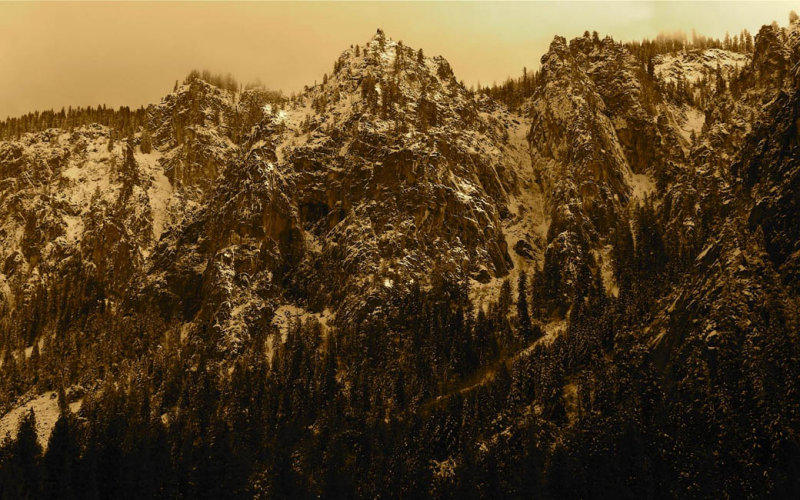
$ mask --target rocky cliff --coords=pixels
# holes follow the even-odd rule
[[[800,23],[763,27],[750,53],[711,48],[664,52],[643,60],[629,45],[587,34],[569,41],[556,36],[542,60],[535,84],[522,106],[514,109],[460,84],[448,62],[390,39],[381,30],[365,44],[346,49],[319,83],[288,99],[257,88],[238,91],[221,88],[194,76],[147,109],[146,125],[125,139],[101,124],[29,133],[0,143],[0,348],[4,364],[20,366],[49,352],[46,363],[60,368],[65,383],[95,391],[110,372],[120,375],[133,360],[158,359],[164,349],[191,346],[204,354],[185,362],[195,367],[210,360],[230,369],[257,343],[271,353],[286,341],[289,319],[315,317],[330,329],[345,331],[393,318],[423,291],[439,290],[443,279],[468,284],[473,305],[494,315],[509,297],[503,281],[532,277],[534,323],[547,335],[501,346],[502,363],[514,364],[567,335],[565,325],[579,325],[587,305],[625,311],[617,325],[653,356],[672,382],[680,379],[679,361],[710,356],[736,328],[765,333],[778,321],[791,325],[800,290],[800,234],[798,228],[800,89]],[[8,376],[3,409],[21,406],[17,397],[56,389],[52,382]],[[764,303],[786,312],[779,320],[766,313]],[[393,338],[400,359],[409,346]],[[470,315],[446,325],[473,324]],[[527,306],[509,317],[518,323]]]

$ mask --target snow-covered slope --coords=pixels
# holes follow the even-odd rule
[[[495,298],[503,280],[529,270],[554,333],[569,315],[577,293],[591,281],[615,298],[625,291],[614,260],[631,237],[637,212],[645,206],[662,225],[675,261],[698,261],[698,275],[679,284],[661,314],[641,320],[652,322],[650,345],[659,350],[677,349],[683,340],[668,332],[709,312],[724,287],[745,287],[758,273],[797,276],[797,237],[790,220],[796,209],[796,164],[778,144],[794,142],[798,32],[796,23],[786,30],[766,26],[756,39],[753,56],[713,49],[659,55],[653,76],[625,46],[609,38],[553,39],[535,88],[520,114],[462,87],[444,57],[430,57],[379,32],[365,44],[346,49],[320,83],[287,100],[257,89],[231,93],[195,77],[149,108],[147,126],[129,138],[111,141],[110,129],[97,125],[71,131],[47,130],[0,144],[0,355],[24,363],[34,350],[67,338],[89,360],[93,343],[104,341],[122,359],[171,342],[204,346],[204,356],[226,363],[253,342],[278,342],[293,317],[317,317],[326,328],[381,317],[419,283],[425,288],[441,276],[470,283],[477,304]],[[699,83],[719,65],[725,84],[697,100],[682,100],[667,90],[673,82]],[[747,226],[757,232],[739,241],[733,235]],[[144,133],[152,136],[153,151],[142,151]],[[737,75],[735,94],[729,87],[734,68]]]
[[[725,74],[729,74],[733,71],[747,66],[750,62],[750,55],[721,49],[711,48],[709,49],[697,49],[668,54],[659,55],[654,58],[654,72],[657,78],[667,83],[675,83],[681,80],[690,83],[695,83],[703,79],[713,80],[718,69]]]

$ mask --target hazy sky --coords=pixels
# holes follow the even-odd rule
[[[592,29],[621,41],[654,36],[663,31],[690,31],[722,37],[727,29],[733,34],[745,27],[755,34],[760,26],[775,20],[785,26],[789,11],[798,4],[790,2],[518,2],[423,3],[413,2],[296,3],[216,2],[192,3],[23,3],[0,3],[0,119],[34,110],[96,104],[136,106],[156,102],[193,68],[232,74],[243,82],[260,79],[265,85],[291,93],[322,78],[345,47],[366,42],[380,26],[387,35],[414,48],[422,47],[427,55],[443,55],[449,60],[458,78],[469,84],[498,82],[510,75],[517,76],[524,66],[534,69],[556,33],[570,38]]]

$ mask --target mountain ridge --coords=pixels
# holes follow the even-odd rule
[[[287,100],[259,88],[234,92],[192,76],[147,111],[144,123],[125,138],[103,124],[32,132],[0,144],[0,319],[2,412],[17,417],[26,407],[51,408],[54,394],[101,433],[112,405],[143,405],[141,425],[211,448],[245,429],[254,435],[246,478],[229,478],[237,493],[279,497],[299,490],[317,496],[339,486],[361,497],[390,491],[437,496],[455,495],[477,468],[497,478],[507,466],[509,483],[480,482],[485,494],[522,494],[537,485],[550,496],[602,494],[585,475],[570,484],[563,479],[593,463],[609,494],[668,483],[663,496],[685,491],[702,498],[718,487],[733,497],[766,489],[778,495],[798,486],[785,476],[797,447],[791,376],[795,373],[800,235],[797,230],[800,21],[762,27],[750,54],[714,47],[641,56],[607,36],[555,37],[532,84],[524,79],[522,104],[516,109],[460,85],[447,61],[391,40],[380,30],[364,45],[345,50],[322,81]],[[363,438],[364,428],[376,431],[369,453],[379,453],[381,438],[401,451],[412,476],[404,487],[373,475],[357,488],[355,471],[380,474],[343,449]],[[343,487],[314,461],[316,447],[340,447],[320,460],[352,459],[352,463],[324,462],[355,482]],[[659,450],[639,464],[607,460],[623,473],[596,464],[627,448]],[[786,456],[776,462],[743,448],[754,443]],[[745,462],[742,484],[734,484],[726,464]],[[177,481],[190,492],[198,484],[193,472],[180,472]],[[694,434],[708,420],[720,430],[706,441]],[[538,464],[536,477],[521,479],[527,461]],[[625,473],[631,484],[613,486],[613,477]],[[175,451],[172,463],[195,463]],[[781,436],[759,434],[773,424]],[[212,416],[217,427],[197,431]],[[780,375],[763,375],[771,361]]]

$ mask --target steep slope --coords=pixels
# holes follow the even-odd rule
[[[785,29],[765,25],[757,35],[752,61],[745,67],[742,79],[747,86],[739,98],[734,101],[728,90],[720,94],[707,114],[712,119],[691,154],[696,169],[685,183],[677,183],[665,196],[662,217],[666,224],[682,217],[677,201],[691,199],[695,205],[694,214],[685,216],[703,237],[689,254],[694,258],[680,285],[663,299],[664,310],[657,314],[650,330],[659,354],[665,360],[674,354],[679,359],[693,354],[698,338],[714,350],[721,343],[731,342],[739,332],[770,337],[769,328],[796,322],[798,234],[796,230],[798,178],[797,154],[798,80],[794,72],[800,59],[798,47],[800,25],[796,22]]]
[[[552,219],[547,238],[547,249],[544,264],[544,288],[551,296],[554,306],[562,311],[570,305],[581,268],[588,267],[596,274],[609,262],[607,246],[612,242],[617,226],[628,226],[628,205],[651,191],[654,177],[659,178],[686,161],[680,146],[678,124],[656,119],[657,90],[637,62],[622,45],[607,37],[603,41],[586,36],[568,42],[557,36],[542,59],[541,81],[528,106],[533,119],[528,139],[534,151],[534,163],[547,181],[543,192],[553,192],[548,200]],[[608,281],[605,286],[610,289],[614,284]]]
[[[54,333],[56,327],[63,328],[74,318],[122,301],[132,278],[142,266],[148,250],[157,236],[153,231],[154,221],[159,219],[164,199],[169,196],[170,187],[163,184],[159,170],[146,161],[138,162],[132,146],[123,142],[109,143],[109,131],[102,126],[83,128],[70,133],[57,130],[25,135],[21,140],[0,144],[3,180],[2,247],[2,321],[6,342],[16,339],[29,345],[41,335]]]
[[[378,311],[376,305],[408,292],[415,283],[427,284],[432,276],[468,277],[491,286],[514,268],[509,246],[518,244],[517,266],[527,267],[541,258],[546,216],[542,211],[541,187],[533,183],[524,123],[493,102],[478,102],[456,79],[443,57],[430,58],[379,33],[364,46],[345,51],[322,82],[287,103],[255,88],[237,94],[214,86],[194,75],[147,111],[148,123],[139,135],[108,147],[110,132],[99,128],[78,132],[69,138],[55,130],[26,137],[27,144],[4,144],[4,167],[13,180],[46,153],[77,193],[65,192],[72,204],[65,210],[47,197],[46,209],[52,211],[53,231],[45,231],[32,201],[19,207],[26,213],[9,212],[7,235],[17,235],[5,245],[3,284],[5,321],[32,329],[23,337],[26,347],[45,333],[28,320],[39,316],[51,336],[56,325],[49,311],[61,309],[43,296],[66,287],[60,300],[69,303],[70,311],[57,313],[59,329],[79,328],[87,322],[121,321],[127,314],[141,315],[149,336],[159,336],[158,328],[174,328],[206,340],[210,334],[221,353],[235,353],[267,326],[280,304],[295,304],[312,311],[335,310],[339,321],[357,321]],[[35,195],[64,185],[48,171],[37,184]],[[9,179],[8,196],[19,197],[28,193]],[[105,202],[89,199],[96,184]],[[36,266],[51,269],[53,278],[41,277]],[[59,133],[69,146],[53,147]],[[72,258],[56,265],[66,251]],[[152,151],[143,152],[144,142],[152,143]],[[92,140],[84,153],[80,141]],[[503,230],[512,227],[510,240]]]
[[[118,475],[152,496],[339,496],[522,497],[534,490],[548,497],[648,497],[780,494],[795,487],[798,346],[800,142],[800,23],[761,28],[752,55],[717,49],[663,53],[649,59],[608,37],[554,38],[522,112],[465,89],[443,57],[431,58],[378,32],[369,42],[344,51],[328,75],[290,100],[261,89],[220,88],[195,74],[152,107],[143,130],[122,141],[104,126],[40,132],[0,144],[0,400],[5,430],[30,406],[46,412],[39,426],[48,434],[55,423],[54,389],[64,388],[80,419],[58,418],[80,438],[83,475],[99,464],[110,470],[103,492],[119,492]]]
[[[263,287],[271,288],[273,298],[298,302],[311,310],[336,309],[342,322],[364,316],[389,297],[407,292],[415,281],[426,283],[432,272],[474,277],[483,282],[506,275],[512,266],[502,228],[501,213],[507,210],[509,189],[516,189],[517,175],[503,153],[508,147],[504,124],[482,112],[442,58],[429,58],[378,33],[365,47],[343,52],[330,76],[280,109],[271,109],[247,136],[239,157],[210,195],[198,221],[189,221],[159,250],[154,262],[187,262],[183,273],[167,272],[167,286],[179,298],[184,287],[202,282],[201,290],[217,289],[212,263],[230,252],[254,264],[234,267],[251,278],[246,287],[254,287],[253,276],[264,275]],[[238,301],[248,302],[249,292],[236,285],[214,304],[226,303],[239,312]],[[193,241],[205,241],[199,248],[186,244],[189,232]]]
[[[337,302],[346,296],[382,296],[382,289],[395,286],[406,289],[414,279],[423,279],[432,267],[459,274],[470,274],[483,280],[506,274],[511,265],[499,220],[513,177],[501,154],[503,128],[489,123],[442,58],[427,59],[421,53],[386,38],[380,31],[358,56],[352,49],[343,54],[327,82],[310,90],[301,100],[319,111],[308,120],[308,140],[285,148],[282,156],[294,167],[297,186],[301,186],[297,199],[308,231],[320,244],[319,255],[312,255],[304,279],[323,287],[316,290],[311,299]],[[327,287],[336,282],[336,290]]]

